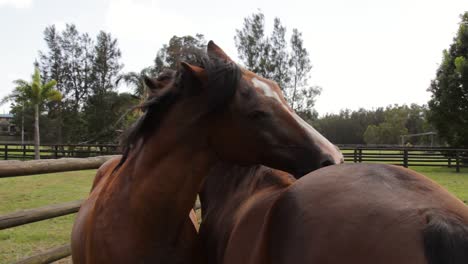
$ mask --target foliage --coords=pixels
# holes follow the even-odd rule
[[[429,90],[432,94],[431,99],[429,102],[430,114],[429,118],[431,122],[437,129],[442,137],[453,147],[468,147],[468,45],[468,11],[461,16],[461,22],[457,34],[448,50],[444,50],[442,62],[437,71],[435,79],[431,83]]]
[[[115,139],[118,138],[119,132],[131,123],[131,121],[136,121],[136,114],[132,111],[132,107],[138,103],[138,100],[130,94],[126,93],[117,93],[112,91],[108,91],[103,93],[90,96],[87,102],[86,108],[84,110],[83,117],[87,124],[87,128],[86,137],[81,138],[80,141],[84,142],[95,141],[100,141],[104,138],[111,138]]]
[[[196,56],[193,56],[193,52],[198,52],[206,47],[206,41],[202,34],[196,34],[195,37],[189,35],[180,37],[174,36],[170,39],[168,44],[164,44],[162,48],[158,51],[156,57],[154,61],[155,63],[153,69],[152,67],[151,75],[156,75],[165,69],[178,69],[178,66],[181,61],[186,61],[191,63],[198,64],[196,60]]]
[[[260,11],[244,19],[243,28],[236,30],[235,43],[239,53],[239,56],[246,68],[261,76],[276,81],[282,90],[287,100],[295,111],[302,113],[310,112],[314,116],[318,115],[313,108],[315,103],[315,99],[321,92],[321,88],[317,86],[308,86],[308,80],[310,75],[311,65],[308,52],[303,45],[302,35],[297,29],[293,29],[293,33],[290,42],[290,51],[286,39],[286,27],[283,26],[279,18],[274,18],[274,23],[273,30],[270,36],[265,35],[265,17]]]
[[[401,135],[422,133],[427,132],[434,131],[434,129],[428,122],[428,109],[426,105],[421,106],[414,104],[409,106],[405,105],[401,106],[396,105],[383,108],[378,108],[374,110],[370,110],[360,109],[356,111],[343,110],[338,114],[330,114],[318,119],[313,122],[314,126],[331,141],[338,144],[399,144]],[[415,145],[428,144],[430,138],[419,137],[421,138],[412,138],[408,139],[411,144]]]
[[[123,82],[129,86],[133,86],[133,95],[138,98],[144,98],[146,95],[146,86],[144,81],[144,77],[147,76],[156,76],[152,73],[155,71],[153,67],[147,67],[143,69],[138,73],[136,72],[129,72],[121,74],[117,77],[116,82],[116,86],[117,86]]]
[[[94,41],[87,33],[80,33],[75,25],[67,24],[65,29],[61,32],[57,31],[54,25],[48,26],[44,32],[44,39],[47,45],[47,51],[39,53],[39,64],[45,80],[57,79],[57,89],[63,94],[64,100],[58,105],[49,104],[47,114],[51,127],[50,131],[56,131],[55,138],[52,132],[49,136],[59,142],[79,142],[97,135],[94,131],[110,129],[119,118],[114,115],[121,112],[113,112],[113,115],[101,119],[99,123],[85,113],[93,112],[108,113],[117,106],[105,101],[110,93],[116,89],[116,81],[123,66],[120,62],[121,54],[117,40],[108,33],[100,31]],[[110,136],[104,136],[103,141],[114,141],[115,139]],[[119,99],[112,102],[128,106],[128,102],[123,103]]]

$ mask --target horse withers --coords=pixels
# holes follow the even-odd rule
[[[200,186],[211,167],[221,160],[245,164],[263,163],[289,172],[298,176],[323,166],[342,162],[342,155],[332,144],[303,122],[285,105],[284,98],[275,96],[272,91],[279,88],[274,83],[239,68],[211,41],[208,45],[208,57],[200,55],[201,67],[183,62],[175,78],[161,94],[150,99],[143,104],[144,113],[128,133],[123,145],[124,153],[120,161],[109,175],[101,178],[83,204],[76,218],[72,233],[72,256],[74,263],[197,263],[203,262],[195,233],[191,231],[188,215],[193,205]],[[150,88],[155,85],[147,80],[147,84]],[[192,234],[188,239],[185,234]]]

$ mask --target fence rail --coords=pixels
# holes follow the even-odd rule
[[[55,159],[67,157],[89,157],[120,154],[118,146],[119,145],[111,144],[83,145],[73,144],[45,144],[40,146],[40,155],[41,159]],[[0,145],[0,159],[7,160],[29,160],[34,159],[34,144],[25,144],[5,143]]]

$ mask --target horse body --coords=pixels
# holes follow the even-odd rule
[[[250,185],[249,195],[245,195],[243,201],[226,199],[226,207],[222,208],[218,202],[211,202],[215,196],[212,190],[216,185],[218,194],[225,192],[231,197],[236,197],[237,192],[244,193],[247,188],[242,184],[231,185],[232,180],[209,176],[205,182],[209,184],[203,187],[202,205],[206,203],[206,215],[204,212],[200,233],[205,252],[217,252],[216,256],[208,256],[211,263],[368,263],[393,263],[414,264],[441,263],[460,264],[468,262],[468,207],[433,181],[415,172],[399,167],[387,165],[352,164],[326,167],[311,173],[294,182],[285,183],[285,177],[274,170],[270,171],[268,178],[277,178],[276,183],[270,179],[268,184],[260,184],[267,178],[260,174],[256,176],[259,181],[255,182],[250,177],[242,179]],[[230,177],[236,172],[243,172],[233,165]],[[222,171],[212,173],[219,176]]]

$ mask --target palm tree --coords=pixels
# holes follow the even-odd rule
[[[130,72],[122,74],[120,74],[116,80],[116,85],[118,86],[122,81],[126,83],[127,85],[132,86],[133,86],[134,91],[133,92],[134,96],[139,97],[137,98],[143,99],[145,98],[147,94],[146,87],[144,81],[144,77],[147,76],[154,76],[155,74],[152,68],[148,67],[143,69],[138,73],[136,72]]]
[[[3,98],[1,102],[4,103],[8,101],[13,101],[23,106],[28,104],[33,106],[35,114],[34,123],[34,133],[35,155],[35,159],[40,159],[40,155],[39,148],[40,144],[39,123],[39,116],[43,104],[50,101],[60,101],[62,97],[59,91],[52,88],[58,83],[54,80],[52,80],[44,84],[42,83],[39,70],[36,66],[32,79],[31,84],[24,80],[18,80],[14,81],[15,87],[12,93]]]

